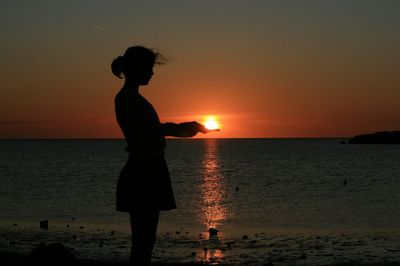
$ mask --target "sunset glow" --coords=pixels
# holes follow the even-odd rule
[[[207,117],[204,122],[205,127],[210,130],[216,130],[220,128],[219,124],[216,118],[212,116],[208,117]]]
[[[346,137],[369,132],[399,130],[400,112],[400,76],[392,74],[394,69],[399,69],[400,39],[398,32],[400,1],[322,1],[184,1],[159,1],[157,5],[147,1],[124,1],[116,5],[110,1],[43,1],[39,5],[27,1],[4,1],[0,6],[0,22],[4,27],[1,55],[0,124],[0,138],[124,138],[115,118],[114,98],[125,82],[112,75],[110,67],[112,60],[123,54],[130,45],[142,45],[154,49],[168,59],[166,64],[156,65],[153,70],[154,74],[147,86],[141,86],[138,92],[152,104],[163,123],[197,121],[210,129],[222,129],[210,134],[197,134],[194,138],[283,138]]]

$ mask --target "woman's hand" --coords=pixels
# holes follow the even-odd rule
[[[188,122],[180,123],[179,125],[181,129],[182,138],[183,137],[192,137],[196,135],[196,134],[200,132],[203,133],[207,133],[209,130],[204,127],[205,126],[195,121],[191,121],[193,122]]]

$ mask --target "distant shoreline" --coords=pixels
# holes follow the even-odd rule
[[[349,145],[350,144],[400,144],[400,131],[382,131],[378,132],[365,134],[355,136],[348,140]]]

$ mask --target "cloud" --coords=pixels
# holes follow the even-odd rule
[[[107,29],[101,26],[95,24],[91,26],[93,27],[93,28],[100,31],[106,31]]]

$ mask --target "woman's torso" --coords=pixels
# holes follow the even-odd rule
[[[117,121],[123,133],[128,144],[127,151],[134,156],[140,156],[163,155],[166,143],[162,130],[162,125],[156,112],[152,105],[142,96],[138,92],[130,91],[122,89],[115,97],[115,109]]]

